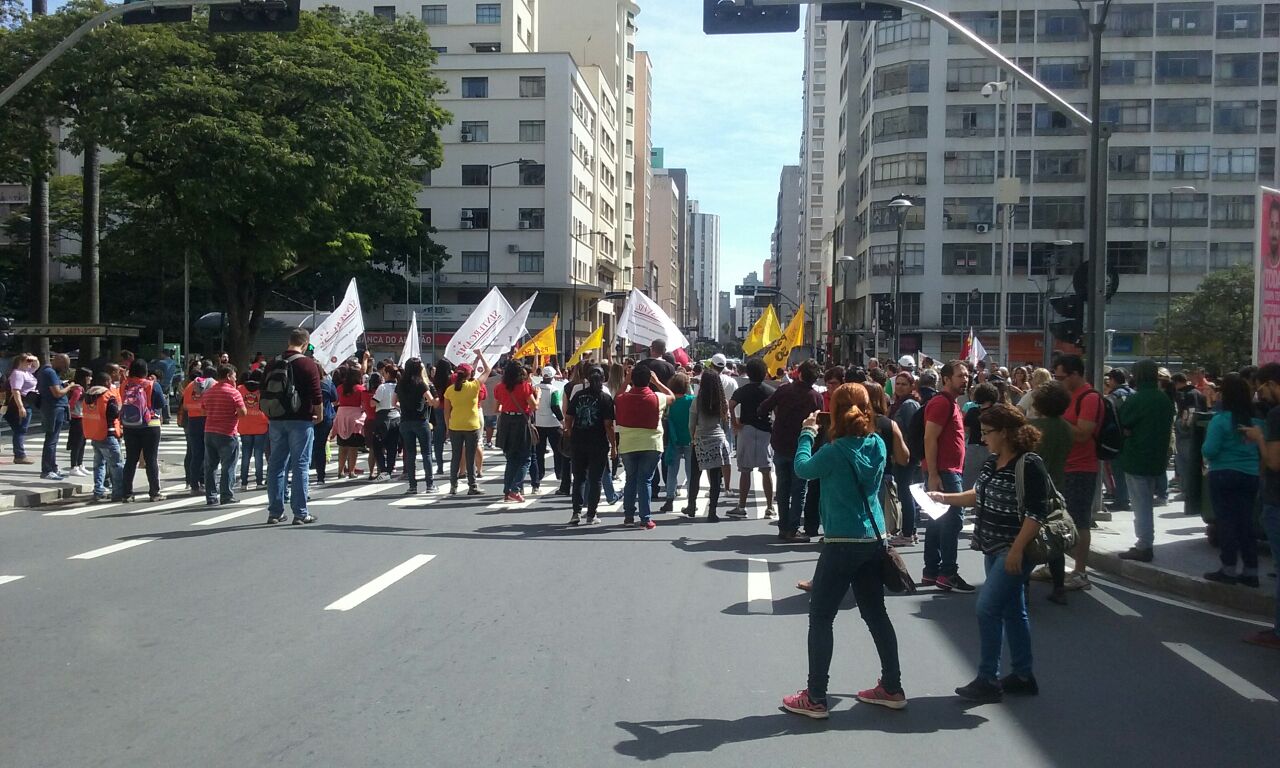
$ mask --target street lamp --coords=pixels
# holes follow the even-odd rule
[[[570,252],[570,273],[572,288],[572,307],[569,313],[569,324],[564,328],[562,345],[567,352],[571,347],[576,348],[576,326],[578,318],[577,296],[578,280],[576,276],[576,252]],[[597,235],[610,234],[606,231],[593,230],[576,234],[569,234],[573,239],[579,242],[585,242],[594,251],[593,242],[590,238]]]
[[[488,165],[487,179],[488,195],[488,200],[486,229],[487,233],[486,250],[486,288],[492,288],[491,270],[492,254],[492,233],[495,218],[492,205],[493,173],[495,169],[512,165],[518,165],[523,167],[536,164],[533,160],[521,159],[495,164]]]
[[[1175,195],[1180,193],[1193,194],[1198,190],[1193,186],[1187,185],[1171,186],[1168,190],[1168,206],[1167,210],[1168,222],[1168,238],[1166,242],[1166,268],[1167,272],[1166,297],[1166,309],[1164,327],[1164,364],[1166,368],[1170,366],[1171,344],[1171,330],[1170,326],[1172,291],[1172,258],[1174,215],[1174,203]]]
[[[844,318],[843,303],[845,298],[847,275],[847,268],[856,260],[845,253],[835,259],[836,269],[834,278],[838,287],[837,298],[833,302],[833,309],[839,306],[840,312],[835,314],[832,321],[829,340],[834,364],[843,362],[844,335],[838,331],[844,325]],[[836,355],[837,344],[842,354]]]
[[[1009,193],[1005,180],[1014,177],[1012,165],[1013,82],[1007,80],[986,83],[981,90],[982,95],[987,98],[997,94],[1005,108],[1002,159],[1004,173],[997,188],[996,202],[1003,207],[1003,217],[1001,221],[1001,240],[999,290],[999,339],[1000,361],[1009,364],[1007,317],[1007,275],[1012,248],[1011,237],[1012,208],[1018,201],[1018,195]]]
[[[899,307],[900,295],[900,286],[902,271],[902,260],[903,240],[907,213],[914,205],[910,199],[900,194],[888,202],[888,206],[892,209],[896,218],[897,236],[895,262],[891,280],[893,297],[894,319],[893,327],[894,335],[892,346],[894,360],[899,359],[901,353],[900,346],[902,323]]]

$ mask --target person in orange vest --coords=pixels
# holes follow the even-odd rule
[[[238,388],[244,402],[246,413],[238,418],[238,429],[241,443],[240,466],[240,490],[247,490],[250,460],[252,456],[255,464],[255,486],[259,488],[263,486],[263,471],[264,453],[267,445],[268,419],[260,409],[261,385],[263,374],[263,367],[259,365],[250,371],[245,380]]]
[[[118,391],[110,387],[111,379],[105,371],[93,375],[89,388],[83,395],[82,425],[85,437],[93,446],[93,499],[96,504],[107,500],[106,475],[110,472],[111,502],[123,501],[124,485],[123,480],[124,460],[121,449],[120,403]]]

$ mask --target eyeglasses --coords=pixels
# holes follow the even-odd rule
[[[1055,373],[1052,375],[1053,379],[1058,381],[1062,381],[1068,378],[1068,375]]]

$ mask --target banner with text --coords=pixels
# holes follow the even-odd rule
[[[454,364],[471,363],[477,350],[483,350],[494,342],[496,336],[512,318],[513,310],[495,286],[491,290],[454,335],[446,346],[443,356]]]
[[[484,351],[490,365],[496,365],[498,359],[502,354],[510,353],[522,338],[528,335],[527,323],[534,301],[539,293],[535,292],[512,313],[510,318],[507,322],[492,338]]]
[[[1258,254],[1255,263],[1254,347],[1253,362],[1259,366],[1271,362],[1280,362],[1280,190],[1262,187],[1259,191],[1257,210],[1258,228],[1257,232]]]
[[[353,277],[341,303],[311,335],[311,342],[315,347],[314,358],[325,372],[332,371],[346,359],[356,353],[360,338],[364,332],[364,321],[356,281]]]
[[[665,340],[668,351],[689,346],[689,341],[670,317],[654,302],[634,287],[630,293],[627,303],[619,319],[616,335],[635,344],[648,345],[659,338]]]

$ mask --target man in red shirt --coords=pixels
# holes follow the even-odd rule
[[[217,382],[205,392],[201,399],[205,417],[205,453],[204,470],[206,501],[208,505],[237,503],[234,494],[234,483],[239,447],[237,420],[248,412],[236,384],[236,369],[230,364],[221,364],[217,370]],[[221,486],[219,495],[219,478]]]
[[[1067,458],[1062,493],[1069,513],[1075,522],[1078,532],[1078,541],[1073,553],[1074,569],[1070,575],[1065,575],[1065,556],[1049,563],[1049,574],[1053,579],[1055,596],[1061,598],[1064,590],[1090,589],[1086,571],[1093,511],[1099,473],[1099,463],[1096,448],[1095,437],[1103,415],[1103,396],[1086,381],[1083,359],[1076,355],[1062,355],[1055,360],[1053,377],[1063,383],[1071,395],[1071,405],[1063,416],[1072,426],[1074,442]]]
[[[924,454],[923,467],[927,475],[927,490],[933,492],[956,493],[962,489],[965,449],[963,419],[956,399],[968,389],[969,373],[967,364],[959,359],[944,364],[940,373],[941,389],[924,407]],[[973,592],[975,588],[958,575],[958,539],[963,526],[963,516],[959,507],[953,506],[939,518],[932,521],[926,529],[922,584],[935,585],[942,591]]]

